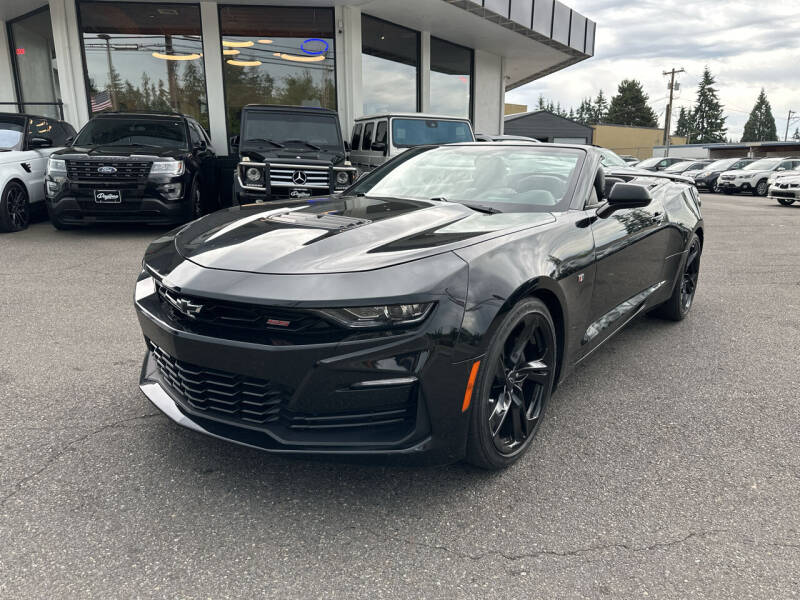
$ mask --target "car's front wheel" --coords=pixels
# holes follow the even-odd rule
[[[768,183],[766,179],[759,181],[754,189],[754,195],[761,196],[766,196],[768,191]]]
[[[794,199],[784,198],[778,198],[778,201],[781,205],[786,206],[791,206],[795,201]]]
[[[0,197],[0,232],[14,232],[23,230],[28,227],[30,220],[30,206],[27,191],[24,186],[14,180],[7,184]]]
[[[547,308],[539,299],[526,299],[517,304],[505,317],[494,334],[487,353],[480,365],[471,401],[470,429],[467,450],[467,461],[484,469],[500,469],[509,466],[527,451],[539,427],[552,391],[557,364],[555,325]]]

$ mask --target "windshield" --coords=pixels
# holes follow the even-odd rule
[[[565,210],[569,203],[569,193],[585,156],[585,151],[578,149],[552,148],[528,144],[523,146],[446,146],[408,151],[376,170],[350,189],[347,193],[375,197],[397,197],[415,199],[436,199],[475,205],[503,212],[519,212]]]
[[[4,118],[0,120],[0,150],[15,150],[20,148],[24,130],[24,119]]]
[[[676,163],[666,168],[664,172],[682,172],[690,168],[694,164],[690,161],[684,161]]]
[[[605,167],[612,167],[616,166],[627,167],[629,166],[621,157],[612,151],[604,148],[599,149],[600,154],[600,158],[601,164]]]
[[[740,159],[726,159],[718,160],[704,167],[705,170],[712,171],[720,171],[728,169]]]
[[[139,118],[96,118],[89,122],[81,131],[74,142],[75,146],[136,146],[178,148],[183,149],[187,147],[184,122],[179,119],[165,119],[161,118],[150,120]]]
[[[656,157],[654,158],[646,159],[642,161],[637,164],[637,167],[647,167],[654,166],[664,159],[660,157]]]
[[[780,158],[766,158],[764,159],[758,160],[744,167],[743,166],[743,170],[770,170],[774,168],[784,160]]]
[[[467,122],[429,119],[394,118],[392,122],[392,142],[395,147],[410,147],[424,145],[431,145],[475,141],[469,125]]]
[[[253,110],[246,110],[241,137],[241,145],[261,145],[273,148],[289,147],[295,150],[312,152],[322,150],[343,152],[343,145],[336,115],[325,113]]]

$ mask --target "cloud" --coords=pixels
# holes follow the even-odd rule
[[[800,57],[800,3],[796,0],[700,0],[670,3],[656,0],[567,0],[568,5],[597,22],[596,54],[593,58],[509,92],[506,99],[511,102],[535,105],[540,94],[567,107],[577,107],[583,97],[594,96],[601,88],[610,98],[623,78],[634,78],[641,81],[650,98],[650,103],[663,122],[668,91],[666,78],[661,73],[674,67],[687,70],[678,80],[682,89],[676,97],[674,119],[681,106],[690,107],[695,100],[696,91],[704,66],[708,65],[716,79],[719,96],[726,110],[728,134],[736,140],[740,138],[744,124],[761,88],[766,89],[781,137],[785,128],[788,109],[800,110],[800,80],[797,76]]]

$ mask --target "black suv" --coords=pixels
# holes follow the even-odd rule
[[[357,178],[357,170],[351,166],[347,156],[349,148],[343,139],[337,113],[329,109],[268,105],[248,105],[243,108],[241,118],[241,135],[233,138],[230,143],[239,156],[233,183],[233,204],[290,198],[301,198],[313,195],[331,194],[348,188]]]
[[[153,224],[178,224],[197,218],[217,205],[215,156],[208,135],[193,118],[177,114],[106,113],[94,117],[80,131],[71,146],[52,154],[48,162],[46,178],[47,208],[53,226],[58,229],[66,229],[78,225],[96,223],[143,222]]]

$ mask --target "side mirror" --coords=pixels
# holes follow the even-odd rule
[[[780,167],[775,170],[779,172],[783,171],[786,171],[786,168],[784,167]]]
[[[31,148],[43,148],[52,147],[53,143],[51,139],[39,137],[30,137],[27,145]]]
[[[371,150],[376,151],[380,151],[385,152],[386,148],[386,144],[383,142],[373,142],[371,146]]]
[[[231,149],[238,148],[240,141],[240,136],[236,135],[238,136],[234,136],[230,137],[229,141],[230,143]]]
[[[652,200],[650,193],[644,186],[636,184],[617,182],[611,189],[606,203],[598,209],[597,214],[600,218],[606,218],[618,210],[623,209],[639,208],[648,206]]]
[[[351,151],[351,147],[349,141],[344,141],[344,148],[346,153],[352,152]]]
[[[200,151],[204,151],[207,149],[207,145],[205,141],[206,140],[200,140],[196,145],[195,143],[195,148]]]
[[[69,136],[71,137],[66,138],[65,143],[66,146],[72,146],[72,145],[74,141],[74,137],[73,136]]]

